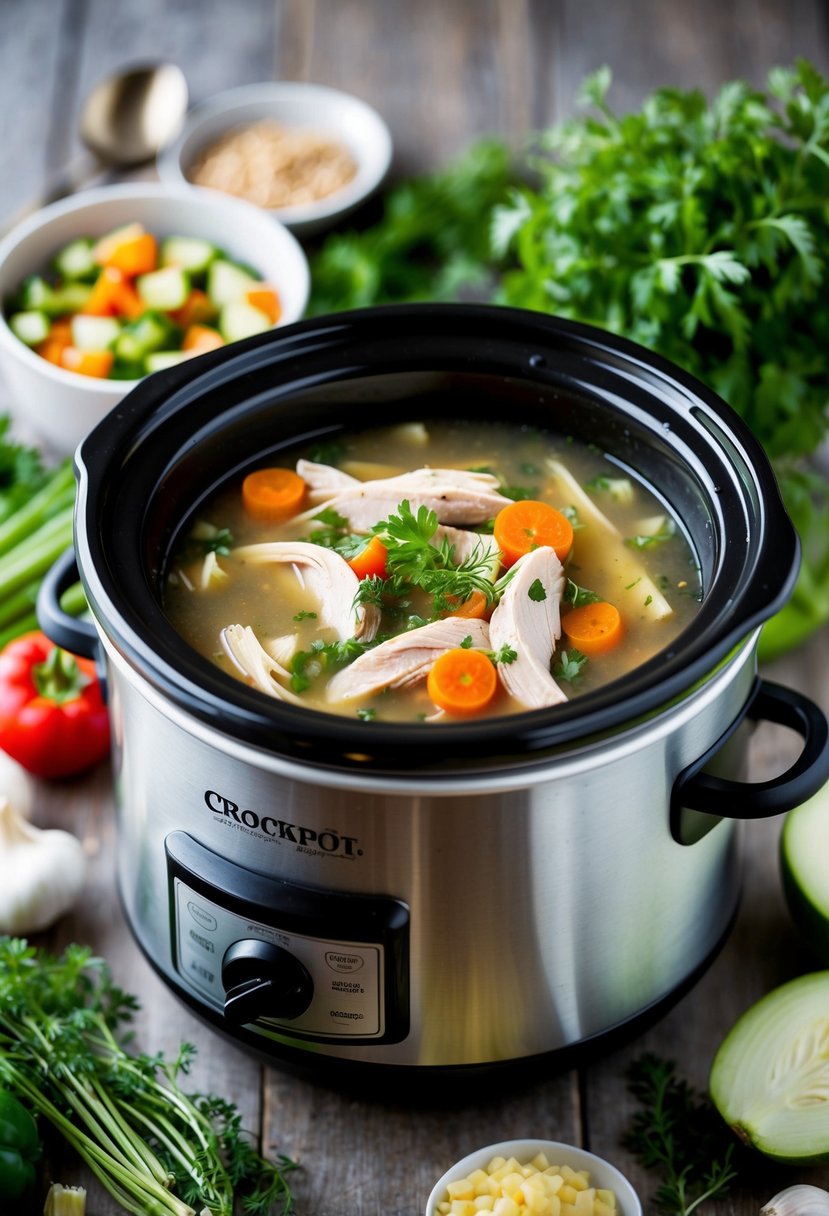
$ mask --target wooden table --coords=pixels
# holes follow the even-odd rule
[[[829,69],[829,31],[824,0],[639,0],[633,3],[586,0],[361,0],[189,0],[119,3],[115,0],[3,0],[0,11],[0,135],[5,171],[0,179],[0,215],[15,212],[55,170],[83,155],[74,132],[80,100],[102,74],[127,61],[164,55],[183,65],[194,101],[236,84],[275,78],[305,78],[354,91],[383,111],[396,141],[395,175],[442,164],[477,135],[498,131],[517,143],[526,132],[569,113],[581,77],[607,61],[615,71],[611,100],[620,107],[636,105],[649,89],[665,83],[711,90],[737,74],[761,84],[769,67],[808,55],[824,73]],[[137,951],[122,919],[113,884],[114,821],[109,770],[104,766],[88,778],[38,787],[37,822],[71,828],[83,839],[91,862],[89,885],[76,911],[61,923],[51,943],[88,942],[109,959],[118,981],[143,999],[137,1043],[150,1051],[173,1051],[186,1038],[201,1049],[192,1083],[221,1092],[240,1106],[246,1126],[261,1133],[265,1152],[278,1148],[300,1162],[294,1185],[299,1216],[419,1216],[434,1180],[451,1162],[477,1146],[509,1136],[544,1136],[580,1143],[615,1161],[630,1174],[646,1202],[654,1185],[618,1143],[632,1107],[623,1076],[630,1061],[646,1049],[674,1059],[689,1082],[703,1088],[713,1052],[738,1014],[773,985],[815,966],[799,946],[782,900],[775,856],[780,822],[751,824],[744,833],[745,897],[728,945],[700,983],[654,1028],[627,1046],[574,1072],[538,1081],[518,1092],[467,1103],[455,1092],[446,1106],[383,1105],[301,1081],[259,1064],[206,1029],[169,994]],[[829,712],[829,634],[824,633],[767,674],[808,692]],[[758,1164],[751,1186],[700,1210],[711,1216],[751,1216],[780,1185],[802,1179],[829,1186],[829,1168],[801,1177]],[[788,741],[769,727],[755,736],[752,773],[759,780],[781,765]],[[93,1184],[88,1208],[92,1216],[108,1216],[119,1209]],[[64,1182],[89,1179],[68,1160],[54,1164]]]

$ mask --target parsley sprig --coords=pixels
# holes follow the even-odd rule
[[[204,1208],[214,1216],[232,1216],[235,1196],[239,1197],[248,1216],[289,1215],[294,1209],[286,1174],[295,1167],[285,1156],[275,1164],[262,1158],[241,1127],[237,1107],[217,1095],[187,1094],[179,1082],[191,1066],[195,1048],[185,1042],[174,1059],[126,1052],[119,1034],[138,1007],[136,999],[116,986],[105,962],[80,945],[70,945],[59,957],[10,937],[0,937],[0,1085],[14,1092],[28,1108],[50,1123],[85,1161],[125,1212],[161,1216],[193,1216]]]
[[[674,1062],[647,1052],[633,1063],[628,1072],[628,1086],[641,1107],[635,1114],[623,1141],[647,1169],[658,1171],[661,1181],[653,1199],[655,1209],[666,1216],[690,1216],[709,1200],[726,1196],[737,1173],[733,1161],[735,1146],[710,1103],[676,1075]]]
[[[454,547],[445,536],[434,540],[439,524],[436,513],[422,505],[413,513],[409,500],[403,500],[389,517],[375,525],[373,532],[381,537],[387,550],[386,562],[390,577],[383,581],[383,593],[394,598],[407,595],[414,589],[419,589],[431,597],[433,618],[439,617],[467,599],[477,590],[491,603],[495,594],[491,574],[491,559],[482,551],[475,551],[459,564],[455,562]],[[373,594],[379,590],[376,586],[365,594]]]

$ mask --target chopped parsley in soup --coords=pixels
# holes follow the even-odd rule
[[[376,721],[447,721],[513,713],[561,704],[621,677],[671,643],[693,618],[701,597],[699,570],[686,538],[665,506],[649,489],[586,445],[534,429],[491,423],[429,421],[350,434],[323,449],[280,455],[280,465],[259,468],[203,504],[172,557],[165,589],[165,611],[186,641],[228,673],[284,703]]]

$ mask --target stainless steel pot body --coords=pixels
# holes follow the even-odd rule
[[[119,882],[126,915],[147,956],[174,989],[209,1021],[272,1058],[350,1066],[461,1067],[530,1058],[590,1041],[652,1010],[694,976],[725,935],[739,896],[735,819],[779,813],[810,796],[829,776],[826,719],[806,698],[755,679],[758,626],[788,597],[797,571],[798,545],[764,454],[745,426],[708,390],[645,350],[587,327],[510,309],[424,306],[378,310],[301,323],[147,378],[78,449],[77,561],[96,627],[62,617],[57,603],[69,566],[47,579],[38,612],[46,632],[69,649],[102,656],[110,698],[117,773]],[[176,535],[212,488],[303,440],[334,437],[358,413],[363,426],[435,416],[511,418],[599,445],[670,504],[699,560],[704,594],[696,619],[673,644],[614,684],[552,709],[453,725],[362,723],[279,703],[227,676],[187,647],[162,612],[164,574]],[[744,723],[761,717],[796,728],[804,738],[803,753],[786,773],[762,785],[744,784]]]
[[[735,822],[714,820],[696,843],[680,844],[672,832],[669,810],[676,776],[721,739],[725,725],[739,719],[754,681],[754,641],[685,701],[609,740],[595,740],[547,762],[478,775],[428,780],[407,773],[394,778],[315,770],[279,759],[193,721],[163,700],[110,650],[108,675],[119,747],[118,876],[126,914],[143,950],[174,988],[224,1024],[278,1057],[281,1045],[345,1059],[396,1065],[454,1066],[507,1060],[555,1051],[618,1027],[678,989],[715,949],[729,925],[739,895]],[[240,941],[275,943],[301,962],[310,976],[311,1000],[295,1017],[280,1014],[280,997],[264,991],[248,1003],[241,1018],[223,1013],[230,986],[222,968],[231,948]],[[738,777],[745,748],[740,740],[721,759],[721,770]],[[320,904],[298,919],[289,908],[291,887]],[[394,941],[376,906],[397,915]]]

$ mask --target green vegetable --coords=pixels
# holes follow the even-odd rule
[[[50,321],[44,312],[37,310],[29,310],[15,313],[9,317],[9,326],[14,334],[27,345],[33,347],[44,341],[48,335],[50,327]]]
[[[407,499],[398,505],[398,510],[372,529],[374,535],[379,535],[387,549],[386,564],[390,576],[382,581],[382,593],[395,597],[404,595],[417,587],[432,597],[432,607],[434,618],[451,611],[453,606],[468,599],[475,590],[482,591],[489,605],[495,597],[495,589],[491,578],[492,558],[486,555],[480,557],[474,552],[461,563],[455,564],[453,547],[444,535],[437,544],[432,543],[439,526],[437,514],[421,504],[415,516]],[[361,584],[371,583],[371,579],[364,579]]]
[[[562,682],[574,683],[578,681],[584,668],[590,660],[577,649],[559,651],[552,673],[556,679]]]
[[[689,1216],[709,1200],[726,1196],[737,1174],[733,1164],[735,1144],[725,1133],[709,1101],[676,1076],[674,1063],[647,1052],[634,1062],[628,1072],[629,1089],[639,1105],[622,1140],[647,1169],[658,1172],[660,1184],[653,1197],[654,1209],[666,1216]]]
[[[827,433],[829,301],[826,285],[829,233],[829,82],[802,59],[795,67],[771,72],[766,93],[732,80],[709,104],[700,92],[658,89],[634,113],[618,116],[606,104],[611,75],[605,67],[585,81],[580,98],[595,111],[543,133],[511,182],[505,148],[486,143],[443,172],[399,188],[388,196],[380,223],[360,233],[330,236],[312,263],[312,312],[390,301],[463,297],[475,283],[479,296],[597,324],[651,347],[713,386],[751,426],[772,460],[785,502],[803,542],[803,564],[794,596],[761,634],[761,657],[770,658],[801,642],[829,617],[829,481],[809,461]]]
[[[825,786],[806,802],[788,813],[785,819],[780,845],[780,861],[784,892],[792,916],[804,939],[822,963],[829,965],[829,877],[826,860],[829,855],[829,787]]]
[[[823,971],[799,977],[775,989],[749,1008],[734,1025],[718,1049],[712,1065],[709,1082],[711,1097],[722,1117],[742,1141],[774,1160],[804,1166],[829,1161],[829,1103],[824,1099],[829,1078],[829,1054],[827,1050],[827,1010],[829,1006],[829,972]]]
[[[41,1147],[36,1125],[33,1117],[14,1095],[4,1089],[0,1089],[0,1198],[8,1200],[18,1200],[33,1188],[36,1176],[35,1167],[41,1155]]]
[[[184,1043],[176,1059],[127,1053],[117,1037],[137,1007],[136,999],[115,986],[105,962],[81,946],[71,945],[57,957],[19,940],[0,937],[0,1082],[55,1127],[125,1212],[158,1216],[193,1216],[204,1209],[211,1216],[232,1216],[234,1196],[240,1199],[248,1216],[291,1213],[293,1205],[285,1174],[295,1166],[283,1156],[276,1165],[262,1158],[244,1135],[236,1106],[217,1096],[184,1092],[178,1079],[186,1075],[196,1049]]]
[[[43,1216],[85,1216],[86,1208],[86,1189],[81,1187],[66,1187],[60,1184],[52,1183],[49,1189],[43,1211]]]

